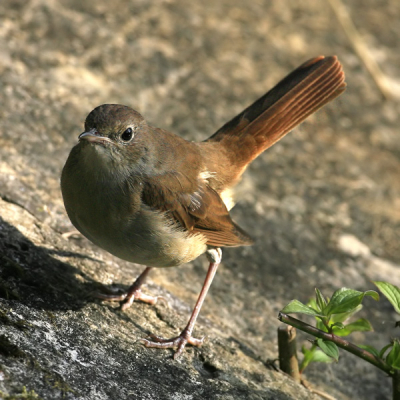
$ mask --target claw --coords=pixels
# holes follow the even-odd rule
[[[153,305],[160,299],[167,301],[164,297],[160,296],[150,296],[145,294],[141,292],[141,287],[146,277],[152,268],[151,267],[147,267],[131,286],[127,293],[119,294],[120,295],[113,294],[109,295],[98,293],[96,297],[106,301],[116,301],[120,302],[120,307],[122,311],[123,311],[129,308],[135,300],[139,300],[146,303]]]
[[[141,301],[152,305],[156,304],[158,300],[162,300],[167,301],[164,297],[160,296],[152,296],[142,293],[141,289],[136,290],[129,293],[125,293],[118,295],[109,295],[100,293],[96,293],[96,297],[103,300],[107,301],[116,302],[121,302],[121,310],[123,311],[127,309],[132,305],[134,301]]]
[[[198,339],[191,336],[185,328],[179,336],[170,339],[166,339],[156,335],[152,334],[149,336],[154,340],[141,339],[142,344],[147,347],[152,348],[159,348],[161,349],[178,347],[173,357],[175,359],[179,358],[185,348],[186,344],[189,344],[198,347],[203,344],[204,338]]]

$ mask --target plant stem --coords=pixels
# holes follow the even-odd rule
[[[295,381],[299,383],[301,379],[299,369],[297,356],[296,341],[296,329],[291,326],[283,325],[278,328],[278,341],[279,359],[280,369],[292,377]]]
[[[279,313],[278,318],[280,321],[293,326],[298,329],[299,329],[316,337],[333,342],[339,347],[347,351],[372,364],[388,374],[392,377],[394,375],[391,367],[382,360],[371,353],[355,345],[340,337],[330,333],[325,332],[314,327],[299,320],[289,316],[287,314]],[[400,400],[400,398],[395,399]]]
[[[392,399],[395,400],[400,400],[400,370],[394,370],[393,377],[393,384]]]

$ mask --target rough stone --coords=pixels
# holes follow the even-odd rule
[[[361,290],[375,289],[370,279],[397,281],[400,253],[400,143],[398,136],[400,102],[384,101],[369,74],[354,52],[327,2],[210,0],[199,2],[140,0],[91,1],[85,0],[1,0],[0,11],[0,397],[58,399],[302,399],[319,398],[272,367],[269,361],[277,358],[277,312],[293,298],[306,302],[318,286],[327,296],[342,285]],[[337,54],[344,64],[349,90],[252,163],[237,191],[238,203],[233,210],[234,219],[257,239],[252,248],[227,249],[194,333],[208,336],[202,348],[188,348],[180,360],[172,361],[171,352],[144,348],[138,340],[152,332],[167,336],[176,334],[184,325],[205,278],[206,262],[204,257],[179,268],[154,271],[145,290],[168,299],[154,306],[138,303],[122,314],[115,305],[98,302],[91,295],[102,288],[127,287],[143,267],[119,261],[78,235],[62,236],[73,229],[64,211],[59,186],[60,170],[81,129],[86,114],[99,104],[117,102],[137,108],[151,124],[173,131],[190,140],[203,140],[304,60],[320,54]],[[346,3],[363,40],[391,81],[398,79],[400,23],[400,2],[395,1],[352,0]],[[390,381],[382,372],[342,351],[338,364],[311,365],[304,374],[314,387],[340,399],[390,399]],[[397,334],[393,324],[397,318],[388,302],[366,299],[361,316],[370,319],[376,331],[356,335],[357,342],[381,347]],[[343,251],[338,240],[348,237],[359,247],[356,252]],[[307,344],[305,335],[298,335],[299,345]]]

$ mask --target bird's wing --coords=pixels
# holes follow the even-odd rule
[[[142,201],[153,209],[165,212],[185,229],[192,233],[200,233],[206,236],[208,245],[217,247],[249,245],[253,243],[249,235],[233,222],[225,205],[218,193],[208,186],[205,181],[197,179],[191,179],[185,175],[174,171],[152,177],[148,177],[143,181]]]

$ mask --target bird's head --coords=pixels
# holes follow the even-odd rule
[[[79,142],[78,146],[85,157],[89,158],[96,168],[97,163],[103,163],[105,167],[115,170],[129,167],[131,168],[136,164],[139,169],[141,164],[145,164],[149,150],[148,139],[148,127],[144,119],[138,112],[127,106],[115,104],[105,104],[97,107],[89,113],[85,121],[85,131],[79,135]]]

